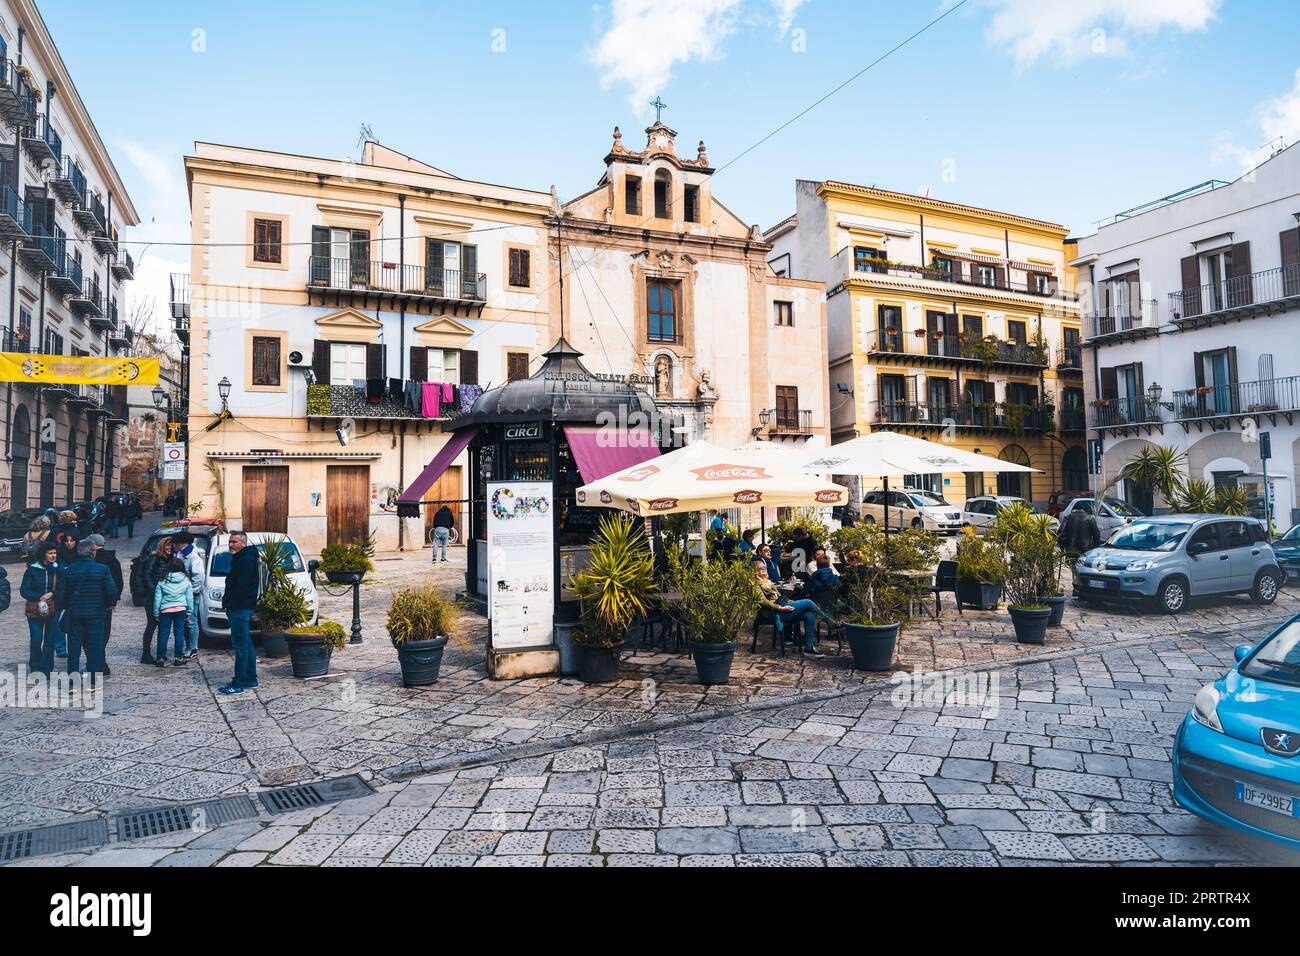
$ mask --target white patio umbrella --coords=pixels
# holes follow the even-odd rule
[[[767,506],[788,507],[842,505],[848,501],[848,489],[809,474],[798,457],[782,446],[763,442],[729,448],[699,441],[578,488],[576,498],[578,505],[614,508],[644,517],[740,506]],[[701,532],[706,531],[706,520],[701,514]]]
[[[915,474],[1005,472],[1038,472],[1033,468],[890,431],[879,431],[809,453],[800,460],[799,466],[810,472],[874,477],[882,479],[884,490],[888,492],[890,478]],[[888,494],[886,494],[884,524],[888,530]]]

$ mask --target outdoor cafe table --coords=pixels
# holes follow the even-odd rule
[[[932,616],[928,609],[928,599],[930,591],[934,584],[936,571],[919,569],[900,569],[887,572],[889,577],[903,579],[910,585],[908,589],[909,615],[913,612],[918,603],[927,616],[937,617],[937,613]]]

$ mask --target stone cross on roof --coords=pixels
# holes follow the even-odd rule
[[[661,115],[662,109],[667,108],[668,104],[662,102],[661,98],[658,95],[655,100],[650,102],[649,105],[656,109],[656,124],[661,123]]]

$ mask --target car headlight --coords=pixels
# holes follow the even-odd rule
[[[211,600],[218,601],[222,600],[224,593],[224,588],[214,588],[209,591],[209,597]]]
[[[1128,572],[1140,572],[1150,570],[1154,565],[1154,561],[1147,559],[1139,559],[1128,564],[1125,569]]]
[[[1199,691],[1194,699],[1192,713],[1196,721],[1220,733],[1224,732],[1217,713],[1217,706],[1221,698],[1220,694],[1213,684],[1208,684]]]

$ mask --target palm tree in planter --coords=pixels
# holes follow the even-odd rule
[[[1017,639],[1020,643],[1045,644],[1045,632],[1053,612],[1048,600],[1052,579],[1059,563],[1058,549],[1055,536],[1051,529],[1049,516],[1035,512],[1027,505],[1016,503],[1000,510],[990,527],[990,536],[1000,544],[1006,556],[1006,591],[1009,613],[1012,619]]]
[[[294,566],[296,559],[293,548],[286,537],[269,537],[258,546],[263,583],[257,605],[257,617],[264,653],[269,657],[284,657],[290,653],[288,635],[291,629],[310,623],[314,613],[305,592],[290,581],[286,567]]]
[[[445,646],[452,637],[460,638],[455,627],[459,614],[454,603],[441,595],[433,586],[406,588],[396,592],[387,615],[387,629],[398,655],[404,686],[422,686],[437,682]]]
[[[1118,478],[1128,480],[1161,497],[1172,506],[1186,482],[1185,469],[1188,461],[1185,452],[1171,446],[1145,445],[1121,469]]]
[[[887,535],[877,524],[863,524],[840,529],[831,535],[831,544],[837,554],[845,555],[856,550],[861,553],[863,564],[843,568],[840,595],[845,605],[842,618],[855,669],[880,671],[890,669],[900,629],[907,623],[911,600],[929,587],[898,571],[932,571],[938,561],[939,541],[933,533],[911,528]]]
[[[1006,576],[1006,560],[1000,544],[993,540],[980,537],[974,528],[969,526],[963,529],[962,536],[956,547],[957,573],[957,599],[960,606],[986,610],[996,609],[1001,599]]]
[[[366,573],[375,570],[365,545],[353,544],[331,544],[322,549],[318,570],[324,573],[330,582],[336,584],[350,584],[359,583]]]
[[[685,555],[677,550],[668,553],[670,568],[669,578],[682,594],[680,609],[688,630],[688,639],[700,683],[707,685],[728,683],[736,645],[736,631],[753,623],[762,599],[757,578],[749,561],[721,560],[688,564]]]
[[[1197,479],[1187,481],[1181,486],[1173,503],[1175,512],[1190,514],[1203,514],[1215,512],[1215,489],[1210,483]]]
[[[571,586],[579,598],[581,610],[581,626],[574,634],[579,679],[588,682],[605,682],[617,679],[620,654],[628,627],[639,617],[645,615],[650,594],[655,589],[653,556],[643,531],[625,514],[610,514],[601,519],[597,533],[589,543],[589,561],[586,568],[570,578]]]

